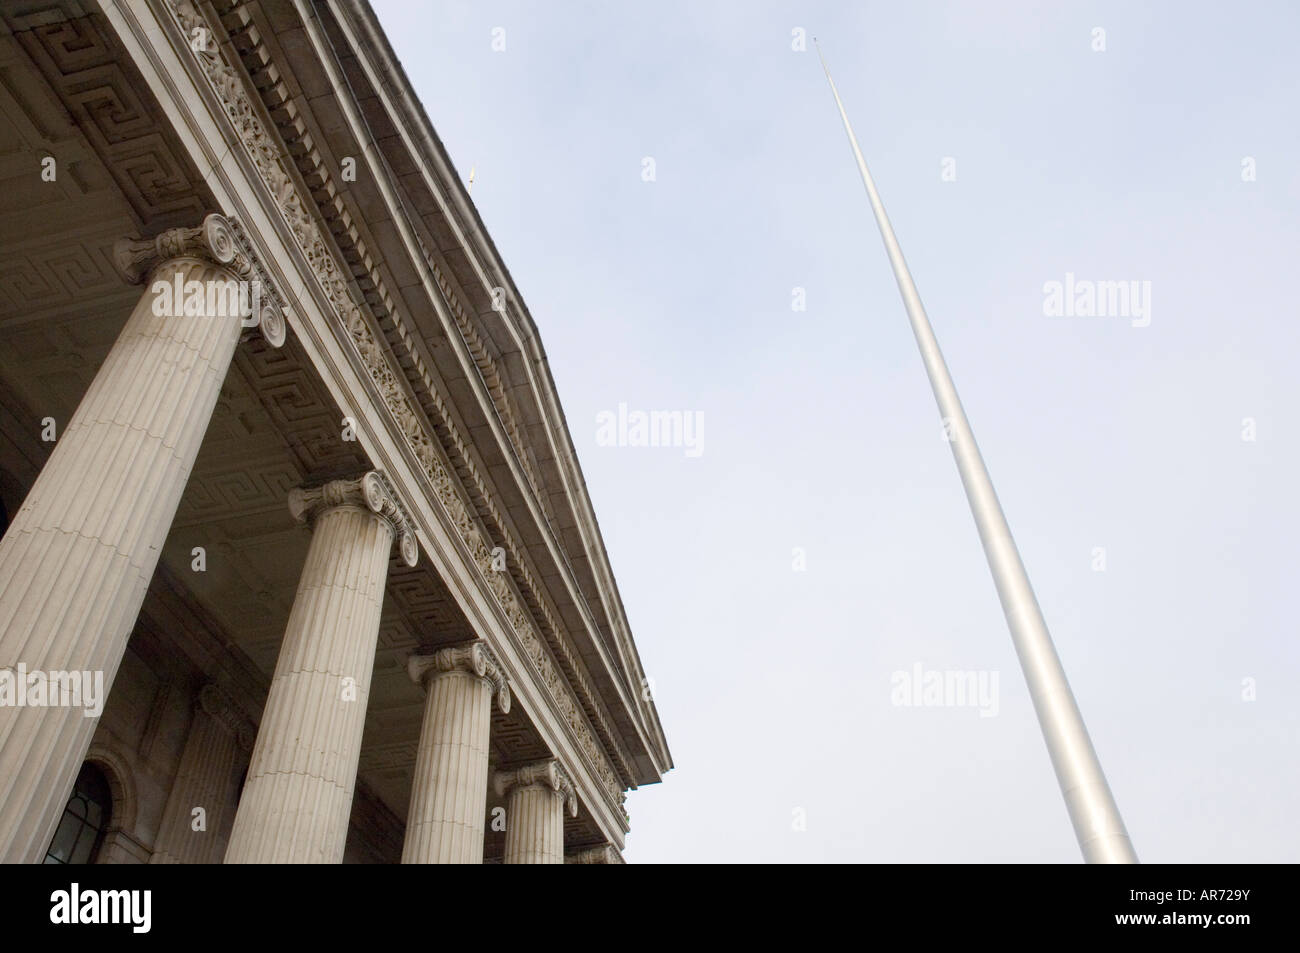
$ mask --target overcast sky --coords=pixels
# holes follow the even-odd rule
[[[373,0],[392,43],[462,177],[475,168],[472,196],[539,328],[676,766],[663,783],[629,793],[628,861],[1076,862],[1080,857],[905,313],[815,51],[796,52],[797,28],[818,36],[939,338],[1137,853],[1144,862],[1300,861],[1297,608],[1300,205],[1300,89],[1295,5],[1156,3],[522,3]],[[702,426],[690,447],[609,446],[597,419],[625,411],[683,411]],[[996,704],[898,705],[915,668],[997,676]],[[1138,282],[1126,313],[1051,315],[1044,287],[1082,281]]]

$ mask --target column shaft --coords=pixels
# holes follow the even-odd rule
[[[508,801],[506,819],[506,839],[504,860],[505,864],[560,864],[564,863],[563,846],[563,796],[541,783],[513,788]]]
[[[342,860],[357,770],[393,532],[392,524],[364,506],[353,504],[328,507],[316,517],[312,540],[287,627],[225,859],[227,863],[338,863]]]
[[[203,864],[218,863],[222,860],[221,824],[226,811],[236,765],[240,760],[239,737],[229,715],[229,706],[224,712],[214,707],[221,704],[230,705],[222,698],[214,698],[210,688],[205,688],[199,704],[195,706],[194,715],[177,774],[166,804],[151,864]],[[203,808],[205,830],[194,830],[194,808]]]
[[[482,863],[488,772],[488,753],[492,684],[471,672],[452,671],[430,679],[416,764],[402,863]]]
[[[140,300],[0,544],[0,669],[103,673],[104,692],[111,686],[240,336],[241,316],[178,316],[155,313],[152,287]],[[87,750],[97,721],[76,707],[4,707],[0,709],[0,862],[37,862],[44,855]],[[195,257],[178,257],[159,268],[153,277],[163,281],[230,281],[233,276],[217,264]]]

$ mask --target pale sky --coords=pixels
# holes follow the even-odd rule
[[[1137,854],[1146,862],[1300,862],[1296,599],[1300,546],[1296,273],[1300,248],[1300,62],[1294,52],[1300,14],[1291,3],[748,3],[372,2],[461,177],[476,169],[472,197],[539,328],[676,766],[663,783],[629,793],[629,862],[1076,862],[1080,857],[902,304],[816,53],[792,50],[794,29],[819,38],[939,338]],[[896,706],[891,675],[921,669],[998,674],[997,715],[982,718],[978,706]],[[1072,280],[1149,282],[1149,317],[1045,315],[1045,283]],[[684,411],[703,421],[698,449],[601,445],[597,416],[628,411]]]

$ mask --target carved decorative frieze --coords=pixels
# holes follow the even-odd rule
[[[502,713],[509,713],[511,706],[511,697],[508,680],[498,660],[485,643],[477,642],[466,645],[460,645],[442,649],[430,655],[412,656],[408,659],[407,672],[412,681],[425,687],[429,680],[441,674],[460,671],[470,673],[491,683]]]
[[[309,488],[296,488],[290,492],[288,502],[291,514],[298,522],[312,522],[321,511],[340,506],[365,507],[390,525],[403,559],[408,566],[414,566],[418,558],[418,544],[410,518],[397,495],[384,475],[378,471],[371,471],[357,479],[332,481],[321,486]]]
[[[363,311],[352,298],[345,271],[335,259],[306,201],[285,168],[289,161],[265,129],[238,73],[215,42],[197,49],[186,43],[278,208],[288,228],[329,303],[348,334],[376,390],[410,448],[489,589],[495,594],[526,656],[566,722],[612,805],[619,805],[626,786],[588,724],[587,716],[551,656],[549,646],[515,591],[508,573],[494,572],[491,541],[485,537],[442,452],[402,384]],[[191,0],[166,0],[167,8],[185,38],[214,35],[212,29]]]
[[[466,474],[488,518],[499,534],[507,556],[508,571],[526,598],[527,610],[532,613],[547,644],[556,657],[565,676],[586,702],[584,708],[616,762],[623,778],[631,778],[633,774],[628,757],[610,723],[610,719],[598,694],[589,682],[565,632],[565,627],[551,607],[542,587],[529,569],[519,542],[508,530],[507,524],[474,461],[473,457],[450,412],[416,350],[408,345],[407,351],[416,371],[420,376],[436,417],[437,432],[445,447],[455,452],[459,469]],[[459,326],[468,326],[468,320],[454,290],[441,271],[436,260],[420,243],[425,259]],[[402,326],[400,315],[395,312],[390,315],[405,340],[410,337]],[[473,341],[466,336],[466,342],[473,352]]]

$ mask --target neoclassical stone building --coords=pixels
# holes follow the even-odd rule
[[[8,862],[621,862],[627,790],[659,781],[672,764],[536,327],[365,0],[16,0],[4,3],[0,53],[0,503],[0,860]]]

